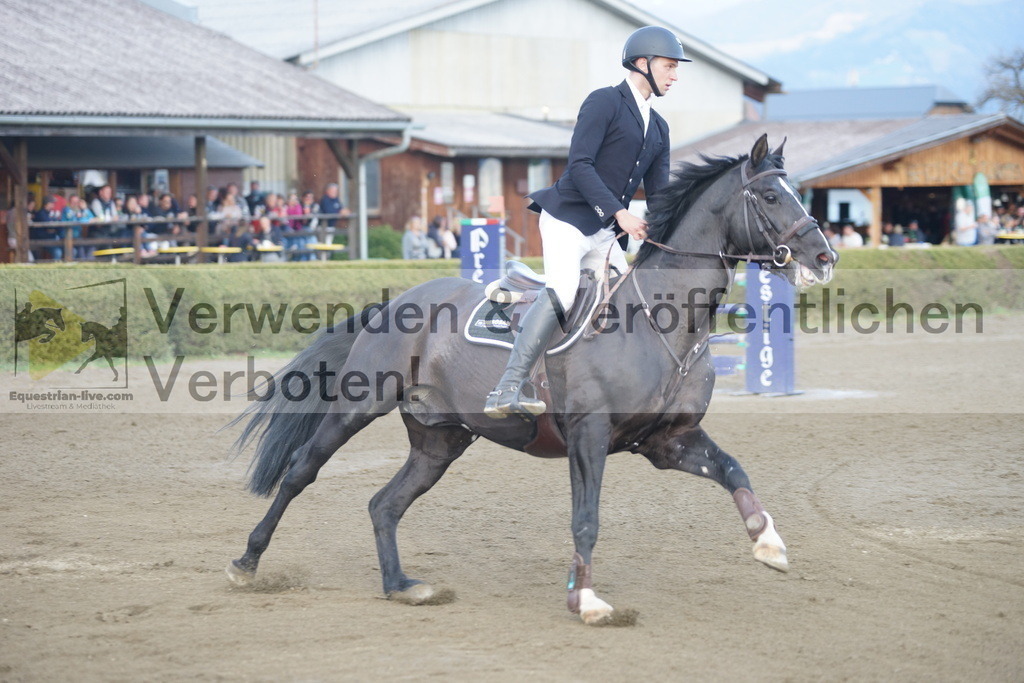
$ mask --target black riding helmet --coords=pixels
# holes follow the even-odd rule
[[[637,30],[630,35],[623,48],[622,65],[626,68],[641,74],[645,76],[652,88],[653,93],[659,97],[663,95],[658,88],[650,71],[650,61],[655,57],[660,57],[676,60],[680,62],[693,62],[685,57],[681,43],[675,35],[665,28],[654,26],[647,26]],[[646,72],[642,71],[635,65],[635,61],[642,56],[648,60],[648,68]]]

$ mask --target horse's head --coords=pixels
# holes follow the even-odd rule
[[[86,342],[92,339],[95,335],[95,323],[89,322],[85,322],[80,326],[81,332],[81,341]]]
[[[831,247],[814,218],[808,214],[802,203],[799,195],[790,183],[783,167],[783,149],[785,141],[770,154],[766,133],[755,142],[748,158],[740,164],[742,195],[732,221],[732,242],[742,253],[771,254],[774,258],[769,267],[779,271],[793,283],[802,286],[830,282],[838,255]]]

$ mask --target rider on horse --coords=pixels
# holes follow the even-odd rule
[[[593,91],[582,104],[573,134],[566,171],[554,185],[530,194],[530,209],[540,212],[539,227],[542,238],[547,291],[536,299],[525,315],[503,376],[485,402],[484,413],[498,419],[512,414],[539,415],[548,408],[542,400],[521,394],[531,370],[553,332],[559,318],[573,303],[581,267],[596,270],[610,253],[610,264],[621,273],[626,270],[624,251],[615,239],[616,227],[636,239],[646,239],[646,222],[627,211],[630,201],[643,180],[648,199],[668,182],[670,145],[667,122],[649,106],[652,96],[663,96],[675,81],[678,62],[689,62],[677,37],[665,28],[650,26],[635,31],[625,42],[621,64],[630,71],[622,84]]]

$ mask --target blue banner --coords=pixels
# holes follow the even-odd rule
[[[752,313],[747,341],[746,386],[747,391],[758,394],[795,394],[794,347],[794,333],[797,322],[794,317],[795,287],[786,279],[767,270],[761,270],[758,265],[747,263],[746,303]]]
[[[461,276],[482,284],[488,283],[498,278],[503,274],[505,250],[505,226],[503,221],[496,219],[462,219],[461,224],[461,240],[460,244],[462,263]]]

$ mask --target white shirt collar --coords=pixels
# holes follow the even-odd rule
[[[644,129],[645,135],[649,124],[650,116],[650,97],[653,97],[653,93],[648,98],[644,98],[638,88],[634,83],[632,79],[627,77],[626,80],[637,104],[639,110],[643,119]]]

